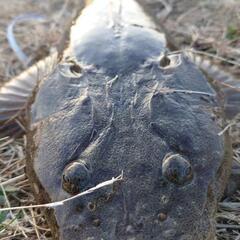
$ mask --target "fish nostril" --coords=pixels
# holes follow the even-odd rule
[[[63,172],[62,179],[62,186],[65,191],[71,194],[76,194],[83,190],[88,184],[90,180],[90,171],[88,167],[86,165],[85,161],[75,161],[66,166]]]
[[[92,222],[95,227],[99,227],[101,224],[101,223],[100,219],[96,218],[98,219],[94,219],[93,222]]]
[[[87,206],[90,211],[95,211],[96,209],[96,204],[93,202],[89,202]]]
[[[162,222],[166,220],[167,218],[167,214],[166,214],[162,212],[158,214],[157,217],[160,222]]]

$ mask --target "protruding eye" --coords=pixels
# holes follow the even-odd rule
[[[174,54],[170,54],[164,53],[164,54],[160,56],[159,63],[160,68],[165,69],[170,68],[174,68],[181,64],[181,59],[180,55]]]
[[[90,180],[90,171],[84,161],[76,161],[71,163],[64,169],[64,170],[62,178],[62,185],[64,190],[71,194],[76,194],[80,192],[86,187]]]
[[[58,66],[60,74],[64,76],[64,77],[75,78],[79,78],[82,74],[82,67],[78,64],[80,63],[78,63],[73,60],[68,60],[68,61],[60,63]]]
[[[163,68],[168,66],[169,64],[170,66],[171,61],[169,57],[165,54],[160,58],[160,59],[159,63],[162,68],[163,66]]]
[[[162,170],[163,176],[169,181],[177,185],[183,185],[190,182],[191,181],[193,177],[193,173],[192,168],[189,162],[184,158],[178,154],[176,154],[172,155],[166,156],[164,160],[163,159]]]

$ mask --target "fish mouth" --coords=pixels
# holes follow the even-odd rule
[[[120,222],[120,224],[117,219],[110,219],[109,223],[106,218],[103,222],[103,216],[100,218],[96,217],[92,217],[91,220],[88,224],[71,224],[66,223],[64,227],[63,226],[59,228],[59,238],[56,239],[65,240],[76,240],[80,239],[89,240],[97,240],[101,239],[108,240],[168,240],[216,240],[215,231],[215,226],[208,226],[204,233],[196,231],[195,233],[189,231],[185,233],[177,227],[176,228],[172,227],[164,229],[160,229],[159,224],[149,223],[152,227],[144,226],[144,222],[137,222],[139,223],[125,225]]]
[[[88,240],[97,240],[101,239],[108,240],[160,240],[158,239],[165,240],[215,240],[217,239],[214,232],[209,232],[208,236],[207,237],[194,235],[185,234],[175,235],[176,230],[174,229],[165,230],[165,231],[158,235],[150,235],[143,233],[135,233],[135,231],[131,225],[126,226],[126,234],[121,236],[117,235],[112,236],[110,232],[111,237],[107,237],[109,233],[101,234],[91,234],[82,234],[81,230],[80,230],[78,225],[72,225],[63,229],[60,239],[63,240],[83,239]]]
[[[59,228],[59,239],[64,240],[76,240],[80,239],[93,240],[97,240],[101,239],[108,240],[194,240],[215,240],[215,230],[214,211],[216,202],[208,197],[209,201],[206,201],[201,211],[201,215],[196,215],[189,218],[186,214],[186,218],[175,214],[178,208],[169,209],[169,212],[159,211],[161,207],[156,201],[151,202],[148,197],[148,202],[144,200],[132,201],[132,194],[126,192],[121,184],[114,191],[110,188],[87,195],[83,198],[68,202],[64,205],[55,209],[55,216],[57,220]]]

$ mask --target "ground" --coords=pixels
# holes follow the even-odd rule
[[[155,15],[177,44],[183,48],[190,47],[225,58],[229,62],[213,60],[225,70],[239,77],[240,71],[240,2],[236,0],[184,0],[180,1],[174,0],[145,0],[146,4],[150,3]],[[8,1],[0,0],[1,11],[0,26],[0,84],[4,83],[28,67],[19,61],[8,42],[6,28],[14,17],[33,13],[44,16],[45,22],[29,20],[16,26],[14,30],[16,38],[22,48],[29,58],[31,64],[49,54],[61,41],[62,37],[68,26],[71,18],[79,7],[80,0],[44,0],[40,1],[32,0],[14,0]],[[35,204],[28,180],[24,173],[25,148],[26,140],[24,136],[16,140],[9,137],[0,140],[0,207],[27,205]],[[39,209],[32,210],[21,210],[5,212],[0,212],[0,239],[51,239],[51,233],[43,216]],[[230,197],[222,200],[216,217],[217,223],[217,240],[240,240],[240,190]],[[233,138],[234,158],[240,165],[240,117],[233,120],[231,134]]]

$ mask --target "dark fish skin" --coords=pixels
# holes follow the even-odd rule
[[[133,0],[95,0],[82,14],[72,28],[69,47],[65,51],[61,61],[50,76],[41,83],[30,112],[31,119],[29,123],[27,163],[27,173],[38,201],[42,203],[62,200],[120,174],[123,170],[124,180],[120,185],[108,187],[74,200],[52,210],[48,210],[46,214],[55,239],[72,240],[113,240],[118,239],[125,240],[211,240],[215,238],[215,226],[214,217],[218,200],[222,196],[231,168],[231,145],[227,131],[222,135],[218,134],[224,126],[222,118],[222,109],[217,98],[217,94],[200,71],[183,55],[173,55],[166,61],[161,61],[167,48],[164,35],[160,33]]]

